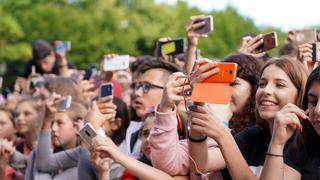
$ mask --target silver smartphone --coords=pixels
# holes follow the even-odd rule
[[[92,141],[92,139],[98,135],[96,131],[90,123],[86,123],[83,128],[81,128],[79,132],[80,136],[86,143],[91,145]]]

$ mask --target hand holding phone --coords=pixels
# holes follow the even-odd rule
[[[264,52],[272,49],[277,47],[278,45],[277,37],[277,33],[276,32],[273,32],[263,35],[263,43],[259,46],[256,48],[257,53],[258,52]]]
[[[194,30],[196,32],[202,34],[207,34],[213,31],[213,16],[204,16],[201,20],[195,21],[195,25],[197,23],[202,23],[203,25]]]
[[[95,138],[98,134],[94,128],[90,123],[86,123],[80,130],[79,132],[80,136],[87,144],[91,145],[93,138]]]
[[[70,108],[72,100],[72,96],[64,96],[62,97],[63,101],[63,102],[57,106],[58,110],[65,110],[69,108]]]

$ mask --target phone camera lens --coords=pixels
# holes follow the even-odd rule
[[[232,74],[233,71],[231,70],[230,69],[229,74]]]

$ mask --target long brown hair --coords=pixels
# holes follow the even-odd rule
[[[289,58],[291,57],[285,56],[284,56],[272,59],[265,64],[261,71],[260,78],[266,68],[272,65],[274,65],[284,71],[290,79],[298,91],[298,95],[295,104],[296,105],[301,108],[302,107],[304,92],[305,94],[305,85],[307,81],[307,77],[308,77],[307,71],[303,65],[299,61]],[[256,107],[257,124],[261,127],[266,128],[270,127],[269,126],[267,122],[261,118]]]

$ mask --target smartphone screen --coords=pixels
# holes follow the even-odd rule
[[[102,84],[100,87],[100,98],[108,96],[111,96],[113,93],[113,87],[112,83],[105,83],[107,84]]]
[[[174,55],[183,54],[184,52],[184,39],[182,38],[177,38],[179,39],[175,39],[164,42],[160,42],[160,49],[161,55]]]

